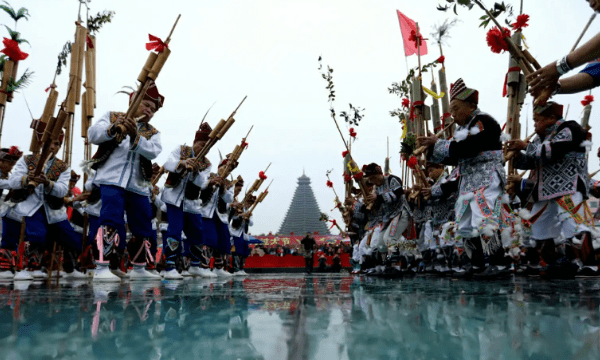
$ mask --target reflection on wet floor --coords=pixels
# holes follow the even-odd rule
[[[58,286],[45,283],[0,283],[0,359],[358,359],[600,359],[600,282],[596,280],[577,280],[545,282],[523,278],[492,282],[455,281],[437,278],[419,278],[395,280],[338,275],[308,276],[298,275],[255,275],[246,279],[107,284],[63,282]]]

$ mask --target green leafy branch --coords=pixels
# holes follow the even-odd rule
[[[58,62],[56,71],[56,75],[60,75],[62,71],[62,66],[66,66],[67,64],[67,59],[70,53],[71,53],[72,45],[70,41],[67,41],[58,56]]]
[[[447,4],[444,6],[440,5],[436,6],[439,11],[447,11],[453,9],[454,13],[458,16],[457,7],[460,5],[467,8],[471,10],[475,4],[479,5],[483,7],[483,5],[480,0],[446,0]],[[511,22],[509,18],[513,17],[514,13],[512,5],[508,4],[504,2],[496,2],[493,7],[489,9],[489,11],[495,19],[503,13],[507,13],[507,19],[505,19],[505,23],[510,26]],[[480,27],[487,27],[492,19],[486,14],[480,17],[479,20],[481,20]]]
[[[327,66],[325,70],[322,63],[322,58],[320,55],[318,60],[319,64],[318,70],[320,70],[322,78],[327,82],[326,88],[329,92],[328,97],[328,101],[330,104],[330,109],[331,115],[334,120],[336,119],[336,112],[334,108],[333,104],[335,100],[335,93],[333,79],[333,68]],[[364,115],[360,113],[365,110],[364,108],[354,107],[350,102],[349,107],[349,111],[343,111],[339,113],[340,117],[344,118],[345,122],[351,125],[358,126]]]
[[[95,34],[106,24],[111,22],[116,12],[112,11],[104,10],[103,12],[99,12],[95,17],[89,16],[87,23],[87,27],[91,34]]]
[[[10,79],[7,86],[7,92],[10,93],[16,92],[18,90],[23,89],[29,85],[30,85],[32,76],[34,72],[33,71],[29,71],[27,68],[21,77],[17,82],[12,76]]]
[[[23,19],[28,20],[29,14],[28,10],[26,8],[22,7],[15,11],[15,10],[7,1],[3,1],[5,5],[0,5],[0,9],[4,11],[14,20],[15,24],[15,30],[17,27],[17,22],[21,19]]]

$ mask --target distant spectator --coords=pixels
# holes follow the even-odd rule
[[[305,237],[301,241],[301,243],[304,248],[304,254],[306,270],[309,273],[313,271],[313,253],[316,246],[316,242],[312,235],[312,233],[308,232]]]

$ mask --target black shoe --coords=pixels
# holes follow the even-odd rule
[[[478,274],[473,274],[473,278],[477,279],[488,280],[501,278],[510,276],[511,274],[510,270],[508,268],[500,269],[496,266],[490,265],[482,272]]]
[[[600,271],[592,269],[593,268],[588,267],[584,267],[577,272],[576,277],[596,277],[600,276]]]
[[[576,276],[577,271],[576,267],[572,264],[568,262],[564,262],[560,263],[550,264],[541,268],[539,272],[540,277],[544,279],[572,279]]]

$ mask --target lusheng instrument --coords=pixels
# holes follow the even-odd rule
[[[247,212],[248,216],[251,216],[253,212],[257,205],[263,201],[268,193],[268,190],[271,185],[273,181],[272,179],[271,182],[264,191],[260,194],[259,195],[256,200],[252,206]]]
[[[267,178],[266,173],[270,166],[271,166],[271,162],[264,171],[259,172],[259,179],[256,179],[254,183],[252,185],[246,192],[244,198],[241,203],[244,204],[248,199],[250,195],[251,195],[259,189]]]
[[[503,31],[502,32],[504,40],[508,46],[508,50],[511,55],[516,61],[523,72],[526,77],[542,67],[540,65],[527,49],[522,50],[514,43],[510,37],[505,35]],[[534,101],[534,105],[536,106],[545,104],[552,95],[552,90],[548,88],[545,88]],[[480,0],[473,0],[480,8],[484,10],[489,17],[496,25],[499,29],[503,28],[496,18],[487,10]]]
[[[164,42],[164,46],[162,46],[155,52],[151,51],[145,64],[137,79],[140,83],[140,84],[131,101],[128,109],[124,118],[131,118],[137,111],[148,89],[157,78],[170,55],[171,51],[168,47],[174,30],[181,16],[179,14],[167,38]],[[126,128],[121,123],[116,128],[117,138],[120,142],[126,137]]]
[[[230,155],[227,164],[223,167],[218,169],[218,174],[221,178],[225,178],[230,175],[233,170],[235,166],[234,166],[237,162],[248,145],[246,141],[249,135],[253,128],[252,126],[245,137],[241,140],[241,144],[236,146]]]
[[[444,128],[434,135],[438,138],[444,136],[447,130],[451,128],[454,124],[454,120],[451,120]],[[413,151],[413,156],[418,156],[422,154],[427,150],[427,146],[421,146]]]

